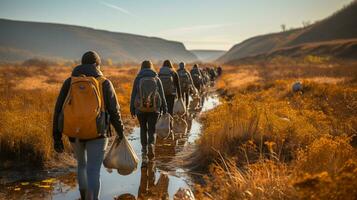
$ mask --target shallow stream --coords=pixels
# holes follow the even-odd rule
[[[187,134],[176,134],[174,140],[158,140],[155,151],[156,157],[155,161],[145,168],[141,168],[141,160],[140,162],[137,170],[131,174],[126,176],[121,176],[114,170],[111,174],[103,166],[101,172],[101,199],[107,200],[112,199],[134,199],[138,198],[143,199],[172,199],[177,191],[181,188],[190,188],[192,181],[191,177],[186,173],[185,169],[178,167],[180,159],[178,155],[185,149],[193,145],[195,141],[200,135],[201,125],[197,119],[199,115],[197,112],[197,116],[193,117],[189,122]],[[75,173],[71,172],[63,176],[59,177],[36,181],[23,181],[6,186],[5,193],[0,192],[0,199],[51,199],[58,200],[79,199],[79,194],[76,182]],[[140,159],[141,159],[140,128],[134,128],[132,133],[128,137],[128,139]],[[205,101],[201,113],[214,108],[219,104],[219,98],[215,95],[210,95]]]

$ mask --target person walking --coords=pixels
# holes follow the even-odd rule
[[[189,106],[189,95],[195,92],[196,90],[190,72],[185,68],[185,64],[186,63],[182,62],[180,63],[179,64],[179,68],[177,71],[179,77],[181,89],[182,94],[181,95],[185,103],[187,109]]]
[[[201,94],[203,91],[204,83],[204,79],[202,71],[196,63],[191,70],[190,73],[193,80],[194,85]]]
[[[213,82],[216,80],[217,76],[216,70],[212,67],[210,68],[209,69],[210,81]]]
[[[218,66],[217,71],[218,76],[221,76],[222,74],[222,67],[220,66]]]
[[[178,75],[174,68],[170,60],[165,60],[159,72],[159,77],[163,85],[165,96],[167,102],[168,112],[169,112],[172,117],[173,115],[173,109],[176,97],[177,98],[181,98],[181,89]]]
[[[63,84],[56,102],[53,123],[53,132],[54,148],[56,152],[61,153],[65,150],[62,139],[63,134],[68,136],[77,161],[77,177],[81,199],[91,200],[95,200],[99,199],[100,187],[100,171],[108,141],[108,137],[112,136],[110,129],[110,123],[114,127],[119,140],[123,138],[123,125],[120,112],[120,107],[117,99],[115,90],[110,80],[106,79],[100,69],[101,60],[98,54],[93,51],[88,51],[82,57],[81,64],[73,69],[71,77],[65,80]]]
[[[131,115],[135,117],[136,115],[140,124],[140,136],[142,147],[142,167],[146,166],[148,159],[152,160],[155,157],[154,150],[156,140],[155,137],[155,126],[159,116],[161,112],[166,115],[167,111],[167,105],[162,84],[157,74],[151,61],[144,61],[141,66],[140,70],[134,81],[131,95],[130,108]]]

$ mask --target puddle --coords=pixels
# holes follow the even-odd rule
[[[175,193],[181,188],[190,188],[191,183],[191,178],[186,174],[184,169],[176,166],[171,162],[175,157],[179,153],[188,145],[193,144],[200,134],[201,124],[194,118],[188,121],[188,134],[176,134],[174,140],[158,140],[156,146],[155,152],[156,156],[156,160],[146,168],[141,168],[141,161],[136,171],[129,175],[125,176],[121,176],[115,171],[109,173],[103,166],[101,172],[101,199],[113,199],[115,196],[118,199],[133,199],[137,198],[142,199],[173,199]],[[8,186],[4,186],[0,191],[0,199],[52,199],[56,200],[79,199],[79,194],[74,172],[69,174],[55,179],[49,179],[36,182],[22,182]],[[141,160],[140,128],[134,128],[133,133],[128,136],[128,140]],[[214,108],[219,104],[218,96],[212,95],[205,99],[204,105],[201,112],[207,111]],[[6,190],[2,193],[1,190]]]

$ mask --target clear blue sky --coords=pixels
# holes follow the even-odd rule
[[[233,45],[243,40],[256,35],[280,31],[280,24],[286,24],[288,28],[302,26],[302,21],[309,21],[313,22],[325,18],[353,0],[0,0],[0,18],[31,21],[50,22],[78,25],[119,32],[125,32],[143,35],[160,37],[183,42],[188,49],[228,49]]]

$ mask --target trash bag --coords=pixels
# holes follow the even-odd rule
[[[173,128],[173,132],[175,133],[186,134],[188,126],[186,121],[183,118],[179,117],[175,117],[174,119]]]
[[[175,193],[175,194],[173,199],[176,200],[195,200],[194,194],[193,193],[190,189],[186,188],[187,189],[181,188]]]
[[[114,196],[114,200],[136,200],[136,197],[133,195],[129,193],[124,193],[126,194],[122,194],[119,196]]]
[[[200,105],[201,101],[201,99],[199,95],[195,95],[192,97],[192,101],[190,103],[190,109],[191,111],[195,111],[199,110]]]
[[[163,138],[167,138],[170,134],[171,130],[170,129],[171,118],[172,118],[170,114],[168,113],[164,114],[158,119],[158,120],[155,127],[156,128],[156,132],[158,136],[158,137]]]
[[[176,100],[175,101],[173,109],[173,113],[174,117],[176,115],[181,116],[185,114],[186,112],[186,108],[184,103],[182,99],[183,98],[180,98]]]
[[[113,169],[117,169],[118,173],[122,175],[128,175],[137,169],[137,166],[139,162],[139,160],[136,154],[126,137],[122,137],[124,138],[119,142],[120,141],[116,138],[110,149],[108,153],[107,153],[103,162],[103,164],[106,168]]]

